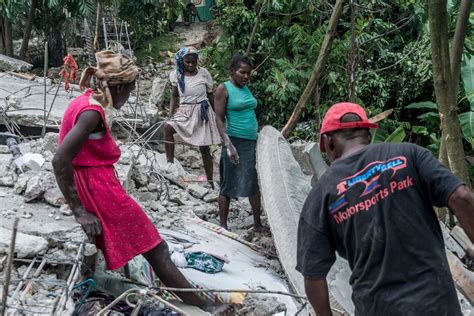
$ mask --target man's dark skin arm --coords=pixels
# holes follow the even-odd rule
[[[466,234],[473,243],[474,241],[474,193],[468,188],[464,185],[461,185],[451,194],[448,200],[448,206],[450,210],[452,210],[458,219],[461,226],[464,230]]]
[[[330,307],[328,287],[325,279],[317,279],[305,278],[304,282],[306,294],[310,303],[318,316],[332,316],[332,312]]]
[[[63,194],[77,221],[82,227],[88,236],[95,236],[100,234],[102,230],[100,221],[96,216],[85,209],[80,201],[74,181],[74,177],[72,161],[78,153],[88,138],[90,133],[97,131],[102,116],[96,111],[85,111],[79,117],[74,127],[69,132],[59,146],[52,162],[56,179],[60,189]]]

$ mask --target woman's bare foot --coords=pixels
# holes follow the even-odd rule
[[[253,227],[254,231],[258,233],[262,233],[268,230],[268,228],[262,225],[261,222],[256,222]]]
[[[222,222],[218,225],[221,227],[227,230],[228,230],[228,228],[227,223],[222,223]]]

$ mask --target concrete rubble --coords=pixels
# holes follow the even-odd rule
[[[11,177],[13,182],[6,185],[0,184],[0,195],[2,202],[2,208],[0,226],[0,278],[4,278],[6,260],[13,219],[20,216],[20,222],[15,259],[37,260],[32,270],[43,260],[62,264],[45,264],[43,270],[38,274],[33,293],[23,295],[23,302],[18,298],[13,299],[13,293],[31,263],[19,261],[15,261],[12,276],[12,285],[10,289],[10,298],[18,308],[32,306],[41,302],[49,302],[52,293],[60,297],[63,292],[59,289],[50,287],[48,282],[59,282],[65,285],[74,261],[83,243],[81,259],[86,252],[92,253],[96,251],[94,246],[88,243],[79,225],[75,223],[74,218],[55,182],[54,175],[49,167],[57,146],[57,134],[47,133],[45,138],[21,143],[22,153],[41,153],[45,160],[40,171],[30,170],[22,172],[14,167],[11,154],[4,150],[0,150],[0,177]],[[198,149],[185,146],[176,146],[177,166],[177,174],[166,174],[161,172],[167,162],[163,154],[118,141],[123,155],[116,167],[119,179],[145,211],[159,230],[185,230],[184,218],[196,216],[210,223],[218,224],[217,190],[210,189],[206,183],[199,182],[204,173],[202,168],[195,169],[196,157],[201,158]],[[253,217],[247,199],[232,200],[229,218],[229,228],[244,240],[255,245],[267,259],[258,265],[286,279],[285,273],[278,257],[273,239],[269,231],[257,234],[253,229]],[[265,315],[278,314],[285,311],[285,305],[270,296],[248,295],[238,315]],[[331,272],[329,284],[338,300],[349,301],[351,290],[348,282],[348,269],[335,267]],[[473,309],[468,300],[459,294],[465,313]],[[67,299],[63,308],[74,308],[72,298]],[[216,168],[220,152],[214,151],[214,157]],[[297,150],[306,150],[308,146],[299,144]],[[268,218],[263,214],[263,222],[268,228]],[[305,174],[304,178],[310,181],[312,174]]]
[[[43,78],[29,79],[8,72],[29,70],[31,65],[0,55],[0,82],[0,98],[5,101],[0,107],[0,125],[15,124],[37,134],[45,126],[49,132],[42,138],[24,139],[20,146],[23,156],[14,161],[7,146],[0,145],[0,280],[4,281],[12,226],[14,218],[20,218],[8,300],[8,315],[37,314],[72,315],[76,304],[71,295],[73,287],[80,280],[78,263],[97,252],[75,220],[73,215],[56,183],[51,162],[56,151],[61,117],[72,99],[80,94],[77,85],[71,85],[73,89],[65,93],[63,85],[56,80],[46,79],[46,105],[43,101]],[[160,231],[187,231],[186,220],[195,216],[212,224],[219,224],[218,209],[218,186],[214,191],[203,178],[204,174],[199,149],[186,146],[176,146],[176,163],[174,169],[166,169],[166,157],[155,149],[162,150],[162,125],[159,121],[168,114],[164,108],[165,92],[169,87],[168,74],[174,67],[172,60],[160,62],[149,60],[142,69],[138,92],[133,94],[124,108],[115,114],[113,129],[123,155],[115,166],[119,179],[126,190],[141,206]],[[247,199],[232,199],[229,217],[229,229],[243,241],[251,244],[265,260],[251,262],[285,281],[287,289],[291,284],[284,268],[295,263],[279,259],[271,231],[255,232],[253,228],[253,216]],[[302,203],[311,183],[324,171],[324,161],[313,143],[297,142],[285,148],[281,155],[292,161],[283,170],[301,176],[300,182],[295,181],[290,189],[293,200],[288,203]],[[276,296],[248,294],[236,315],[285,315],[287,308]],[[349,272],[343,262],[339,261],[329,274],[329,285],[336,299],[347,303],[342,307],[351,311],[351,289],[348,282]],[[184,35],[182,45],[200,47],[218,39],[222,33],[218,30],[209,31],[209,25],[201,24],[190,31],[176,30]],[[153,145],[136,141],[141,137],[130,133],[137,129],[145,129],[151,126],[157,126],[149,140],[159,142]],[[214,169],[214,181],[218,180],[220,148],[213,145]],[[473,309],[468,300],[459,293],[464,315],[469,315]],[[125,270],[102,272],[110,282],[111,276],[125,278]],[[172,258],[183,267],[187,265],[179,251],[175,251]],[[455,247],[456,243],[445,233],[446,244]],[[261,220],[265,226],[269,227],[269,218],[264,213]],[[286,227],[296,221],[294,214],[286,214],[294,219],[286,221]],[[0,282],[0,296],[5,285]],[[296,247],[291,240],[289,247]]]
[[[45,238],[41,237],[34,236],[22,233],[18,233],[16,237],[15,251],[18,258],[30,258],[41,254],[45,254],[48,248],[48,243]],[[7,253],[8,251],[10,242],[9,241],[11,237],[11,230],[1,227],[0,228],[0,253]]]
[[[33,65],[23,61],[1,54],[0,55],[0,71],[8,71],[25,72],[31,70],[33,67]]]
[[[39,170],[27,170],[23,172],[14,165],[10,151],[4,149],[0,150],[0,178],[7,177],[12,179],[7,183],[0,182],[0,196],[2,200],[2,208],[0,228],[0,279],[4,278],[6,259],[11,233],[11,225],[15,217],[20,217],[15,258],[37,261],[29,275],[30,280],[34,270],[43,259],[52,262],[62,262],[65,264],[46,264],[37,278],[38,290],[23,296],[23,301],[13,298],[12,294],[30,263],[18,261],[14,262],[10,292],[11,304],[15,303],[18,308],[27,308],[41,302],[49,302],[50,293],[62,294],[61,290],[49,288],[46,284],[53,280],[65,284],[69,276],[67,272],[71,268],[82,242],[86,240],[81,228],[76,222],[57,185],[52,171],[51,162],[57,147],[57,133],[47,133],[44,138],[21,142],[20,147],[23,154],[40,154],[44,161]],[[137,158],[139,146],[118,142],[122,151],[122,159],[115,165],[119,178],[131,194],[144,209],[158,229],[184,230],[183,216],[197,216],[211,223],[218,224],[217,190],[209,189],[207,182],[199,182],[204,173],[202,167],[196,168],[196,159],[200,163],[200,154],[197,149],[183,146],[179,146],[176,151],[177,161],[177,174],[159,175],[161,168],[167,163],[163,154],[146,150],[145,154]],[[258,265],[284,277],[269,232],[263,234],[254,232],[252,226],[253,220],[248,202],[244,200],[232,201],[230,217],[230,229],[249,242],[255,243],[269,260]],[[262,305],[257,297],[249,297],[240,314],[258,315],[265,310],[267,315],[284,309],[284,305],[269,297],[265,298]],[[218,153],[213,153],[217,169]],[[85,249],[89,248],[94,245],[85,243]],[[67,301],[71,308],[72,301]]]

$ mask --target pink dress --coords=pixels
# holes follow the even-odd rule
[[[105,136],[98,139],[88,139],[73,160],[74,178],[79,197],[85,209],[94,214],[101,220],[102,228],[102,234],[96,238],[97,247],[102,250],[106,260],[107,268],[113,270],[123,266],[134,257],[152,249],[161,242],[161,237],[151,221],[141,208],[123,189],[117,177],[113,164],[118,161],[121,153],[119,148],[113,139],[107,127]],[[66,135],[73,127],[82,112],[91,110],[99,112],[105,123],[105,114],[103,108],[99,105],[91,104],[89,100],[92,90],[88,90],[85,94],[74,99],[70,104],[63,117],[59,135],[59,143],[61,143]]]

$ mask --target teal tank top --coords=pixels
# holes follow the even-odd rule
[[[257,101],[247,86],[241,88],[237,87],[230,81],[226,81],[224,84],[228,94],[226,113],[226,122],[227,134],[230,136],[244,139],[257,140],[258,124],[255,111],[257,105]]]

